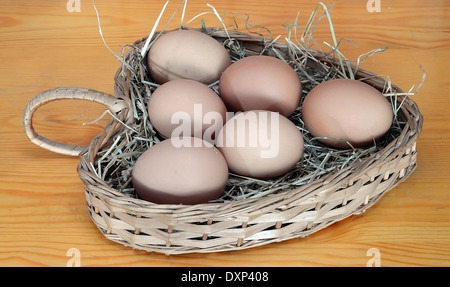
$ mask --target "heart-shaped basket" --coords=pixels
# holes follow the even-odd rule
[[[397,115],[404,123],[398,135],[384,147],[361,160],[317,178],[307,183],[262,196],[219,202],[191,205],[154,204],[132,196],[113,186],[100,176],[98,161],[105,154],[127,138],[118,136],[137,120],[131,94],[136,92],[133,88],[136,82],[146,83],[147,94],[140,97],[150,96],[152,89],[152,81],[149,76],[132,70],[133,63],[147,61],[139,54],[146,39],[142,38],[131,45],[115,77],[115,96],[92,90],[76,88],[58,88],[43,92],[31,100],[25,110],[23,121],[25,132],[33,143],[55,152],[79,157],[78,174],[85,186],[86,201],[90,216],[99,229],[108,239],[136,249],[168,254],[178,254],[196,252],[217,252],[243,249],[300,237],[304,237],[352,215],[360,214],[373,205],[388,191],[407,178],[416,168],[416,143],[422,127],[423,119],[417,106],[411,99],[405,96],[395,97],[400,107]],[[72,146],[55,142],[38,135],[32,127],[32,114],[42,105],[58,99],[81,99],[101,103],[108,107],[113,116],[103,132],[94,138],[88,147]],[[299,66],[295,61],[303,56],[300,51],[295,51],[286,43],[270,42],[262,37],[250,35],[242,32],[207,29],[207,33],[222,43],[227,42],[228,47],[239,44],[240,49],[250,53],[287,57],[294,66]],[[314,56],[318,62],[305,63],[311,69],[319,69],[324,66],[338,65],[338,60],[308,48],[307,53]],[[387,86],[386,80],[372,73],[358,69],[355,77],[381,90]],[[398,87],[392,86],[392,91],[403,94]],[[355,66],[347,65],[347,67],[356,70]]]

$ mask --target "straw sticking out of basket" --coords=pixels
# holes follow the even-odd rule
[[[246,27],[256,27],[268,32],[265,28],[252,25],[237,12],[226,12],[221,17],[213,6],[207,5],[213,10],[208,12],[216,15],[223,27],[222,29],[200,29],[204,32],[215,36],[228,50],[233,62],[246,56],[264,53],[277,57],[290,64],[300,77],[303,87],[303,98],[315,86],[319,83],[333,78],[348,77],[354,78],[365,60],[376,53],[384,51],[388,48],[374,49],[357,58],[355,67],[338,49],[338,44],[332,23],[329,9],[320,2],[313,11],[299,40],[297,39],[298,15],[294,23],[287,26],[288,35],[285,45],[275,41],[279,36],[275,39],[255,38],[232,30],[224,24],[224,17],[232,13],[244,20]],[[290,172],[279,178],[266,181],[230,174],[229,184],[223,195],[215,202],[227,202],[252,197],[261,197],[273,193],[293,189],[313,181],[327,174],[332,173],[356,163],[361,162],[382,149],[399,135],[405,124],[404,119],[396,117],[406,97],[416,93],[400,93],[392,85],[389,78],[385,81],[375,74],[367,73],[358,77],[363,81],[385,83],[379,89],[390,98],[395,116],[394,124],[383,139],[369,147],[355,150],[349,143],[349,149],[343,150],[332,149],[319,143],[316,138],[310,135],[301,119],[301,105],[290,118],[303,133],[305,144],[305,156]],[[157,87],[148,76],[147,68],[142,53],[150,48],[150,38],[140,40],[130,46],[125,46],[122,52],[122,71],[116,75],[116,92],[128,94],[131,99],[136,121],[133,129],[125,130],[122,135],[126,140],[114,150],[99,156],[107,165],[103,170],[114,168],[109,177],[100,177],[113,187],[131,196],[135,196],[130,182],[131,170],[134,162],[139,155],[160,140],[152,127],[145,109],[148,99]],[[310,43],[316,43],[313,36],[314,29],[324,16],[328,19],[334,45],[331,52],[319,52],[305,47]],[[167,1],[150,33],[158,37],[163,31],[154,33],[160,18],[167,6]],[[324,8],[324,14],[314,23],[319,7]],[[183,19],[187,1],[184,1],[175,11],[170,20],[183,5]],[[126,80],[129,88],[119,87],[118,81]],[[331,59],[330,53],[338,55],[338,60],[326,61]],[[218,93],[217,82],[210,86]],[[125,56],[125,48],[130,48]],[[100,169],[101,163],[97,163]]]

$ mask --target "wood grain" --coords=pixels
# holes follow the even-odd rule
[[[393,83],[406,90],[419,83],[422,77],[421,64],[425,70],[427,77],[418,94],[412,97],[418,104],[424,117],[424,127],[418,143],[418,167],[411,177],[391,191],[363,215],[351,217],[303,239],[296,239],[247,250],[221,253],[168,256],[129,249],[104,238],[87,214],[83,186],[76,173],[77,159],[52,153],[31,144],[24,134],[21,121],[24,108],[34,95],[53,87],[74,86],[94,89],[113,94],[113,77],[119,63],[105,46],[99,34],[96,14],[90,1],[81,1],[81,12],[68,13],[65,0],[29,1],[1,0],[0,23],[0,121],[0,266],[65,266],[72,256],[66,252],[72,248],[79,249],[81,266],[365,266],[371,257],[366,254],[370,248],[379,249],[382,266],[450,266],[450,131],[448,63],[450,56],[450,3],[446,1],[381,1],[381,12],[368,13],[365,1],[338,1],[331,12],[336,34],[356,44],[342,42],[340,49],[348,59],[353,59],[373,49],[388,46],[388,50],[367,60],[362,68],[380,74],[389,75]],[[62,101],[41,108],[35,115],[35,129],[52,140],[85,146],[101,130],[108,118],[96,124],[82,125],[98,118],[105,109],[100,105],[78,101]],[[122,46],[148,34],[165,1],[115,1],[95,1],[100,16],[103,35],[108,46],[118,54]],[[303,27],[317,3],[313,1],[283,1],[282,6],[275,1],[188,1],[185,19],[190,19],[202,11],[212,11],[205,3],[210,3],[221,13],[223,9],[250,15],[250,23],[268,27],[274,36],[287,36],[284,26],[294,22],[299,11],[298,24]],[[318,43],[332,42],[327,24],[323,19],[316,28],[314,37]],[[161,23],[166,23],[181,1],[171,1]],[[211,26],[221,25],[212,14],[204,17],[206,23]],[[168,28],[177,28],[180,20],[178,13]],[[199,26],[201,21],[193,21],[192,26]],[[334,1],[323,1],[328,7]],[[241,30],[246,28],[239,21]],[[234,23],[230,17],[227,24]]]

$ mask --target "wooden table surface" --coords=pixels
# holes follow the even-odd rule
[[[450,84],[448,73],[450,54],[450,1],[391,0],[369,1],[346,0],[336,1],[331,13],[336,35],[352,42],[342,41],[339,48],[347,58],[353,59],[371,50],[388,46],[388,50],[367,59],[362,68],[381,75],[388,75],[393,83],[407,91],[422,80],[421,65],[426,73],[426,79],[419,92],[411,97],[419,106],[424,118],[424,127],[418,142],[418,168],[407,180],[386,194],[378,203],[361,215],[351,217],[307,237],[234,252],[169,256],[130,249],[105,238],[88,216],[83,186],[76,172],[78,158],[56,154],[32,144],[23,132],[22,117],[25,106],[35,95],[47,89],[66,86],[90,88],[113,94],[114,74],[120,64],[102,42],[92,1],[50,1],[0,0],[0,233],[0,266],[64,266],[68,265],[97,266],[363,266],[378,263],[382,266],[450,266]],[[64,100],[46,105],[37,111],[33,121],[39,133],[56,141],[86,146],[94,136],[102,131],[107,119],[87,125],[99,117],[106,108],[89,102]],[[188,1],[185,21],[202,12],[212,11],[207,2],[218,10],[235,11],[250,16],[250,23],[268,28],[274,36],[287,37],[286,25],[293,23],[298,13],[298,25],[304,27],[317,2],[304,0],[276,1]],[[114,1],[99,0],[94,3],[99,12],[104,39],[113,53],[120,53],[122,46],[148,35],[165,1]],[[326,50],[325,42],[332,43],[328,22],[323,18],[314,33],[315,40]],[[170,1],[159,27],[163,26],[182,1]],[[210,14],[203,16],[206,26],[220,26],[217,18]],[[180,25],[181,13],[180,9],[167,28],[175,28]],[[198,17],[190,26],[199,27],[201,23]],[[245,29],[243,22],[238,19],[239,29]],[[334,1],[322,1],[329,8]],[[234,24],[233,20],[227,17],[226,24]],[[324,12],[319,7],[317,17]]]

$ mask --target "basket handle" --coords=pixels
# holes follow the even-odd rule
[[[88,147],[84,146],[79,146],[66,144],[53,141],[38,134],[33,127],[32,120],[34,112],[41,106],[56,100],[67,99],[77,99],[90,101],[102,104],[109,108],[111,112],[116,113],[124,109],[129,107],[128,103],[124,100],[105,93],[90,89],[71,87],[64,87],[47,90],[37,95],[27,104],[23,116],[23,122],[24,130],[31,142],[41,147],[56,153],[73,156],[77,156]]]

